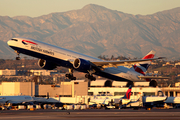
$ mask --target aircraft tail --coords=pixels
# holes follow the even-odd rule
[[[131,69],[135,70],[135,71],[144,75],[145,75],[145,73],[147,70],[151,62],[152,61],[144,61],[146,62],[141,62],[134,65],[133,66]],[[156,52],[153,50],[151,50],[147,55],[142,58],[143,59],[147,59],[154,58]]]
[[[132,86],[130,84],[129,88],[124,96],[124,97],[121,98],[125,99],[130,99]]]

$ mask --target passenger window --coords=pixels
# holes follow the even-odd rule
[[[19,41],[16,39],[11,39],[11,40],[15,41]]]

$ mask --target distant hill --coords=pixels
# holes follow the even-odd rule
[[[15,16],[17,17],[0,16],[0,38],[1,42],[0,47],[0,52],[1,58],[12,58],[16,55],[11,53],[14,51],[9,51],[5,42],[13,37],[27,37],[32,38],[63,47],[79,52],[96,57],[100,55],[108,55],[109,57],[112,55],[116,56],[121,55],[128,57],[142,57],[146,54],[153,48],[157,52],[156,56],[164,56],[170,59],[180,59],[180,7],[160,12],[150,15],[133,15],[114,10],[111,10],[99,5],[89,4],[78,10],[74,10],[65,12],[53,13],[33,18],[26,16]]]

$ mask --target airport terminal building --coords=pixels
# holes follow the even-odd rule
[[[82,102],[86,103],[88,102],[88,98],[96,96],[103,98],[110,96],[113,98],[119,98],[123,96],[127,90],[129,88],[124,86],[126,86],[126,82],[121,82],[113,81],[112,80],[110,84],[112,86],[107,86],[108,82],[110,82],[106,80],[102,80],[92,81],[89,83],[87,81],[81,80],[77,80],[75,81],[65,82],[61,82],[61,84],[54,85],[40,84],[35,84],[35,82],[2,82],[0,85],[0,95],[2,96],[6,96],[11,95],[9,96],[18,95],[28,95],[38,97],[51,97],[57,99],[62,102],[77,103]],[[172,96],[177,97],[175,96],[180,96],[180,89],[179,87],[173,88],[161,88],[161,89],[157,87],[156,88],[152,87],[148,87],[149,83],[145,82],[138,82],[134,84],[136,86],[132,88],[132,95],[136,95],[141,92],[142,93],[149,96],[159,95],[158,91],[163,91],[164,94],[168,96]]]

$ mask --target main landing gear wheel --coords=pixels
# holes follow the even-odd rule
[[[149,86],[156,87],[157,85],[157,81],[155,80],[151,80],[149,84]]]
[[[132,81],[131,81],[127,82],[126,88],[127,87],[129,87],[131,85],[133,88],[134,84]]]
[[[76,80],[76,77],[73,76],[73,74],[66,74],[65,76],[72,80]]]
[[[95,81],[96,79],[96,78],[89,74],[87,74],[86,73],[85,78],[87,78],[92,81]]]
[[[69,69],[69,74],[66,74],[65,76],[72,80],[76,80],[76,77],[73,76],[73,69],[71,69],[73,68]]]

